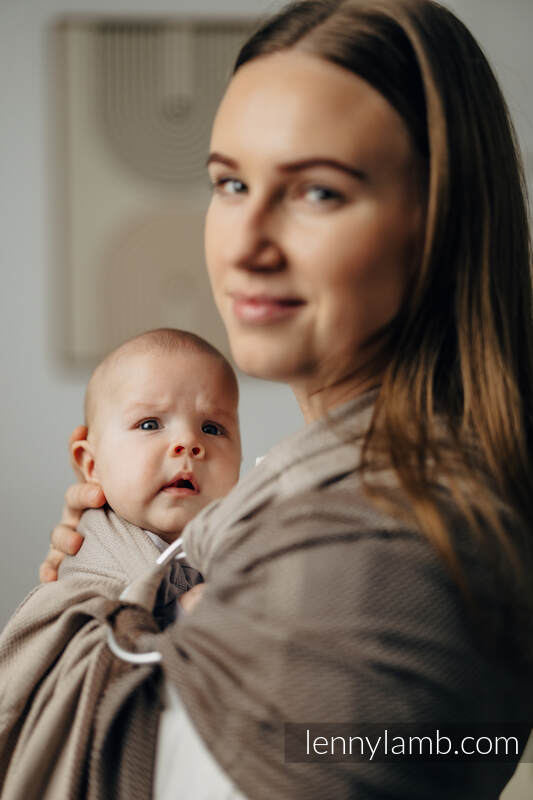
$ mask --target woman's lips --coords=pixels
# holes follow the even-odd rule
[[[242,322],[259,324],[273,322],[285,319],[295,315],[304,304],[303,301],[293,298],[284,298],[265,295],[245,295],[237,293],[231,294],[233,310],[234,315]]]

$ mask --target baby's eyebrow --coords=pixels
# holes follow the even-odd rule
[[[166,405],[159,403],[155,401],[139,401],[137,402],[133,402],[125,406],[124,413],[140,413],[144,411],[159,412],[165,409]]]
[[[221,407],[206,407],[204,412],[206,416],[215,417],[224,417],[228,419],[235,420],[236,416],[235,412],[225,409]]]
[[[161,413],[168,409],[168,404],[155,401],[137,401],[126,405],[124,409],[125,414]],[[219,406],[212,406],[207,403],[200,412],[204,417],[223,418],[233,421],[236,419],[236,412],[224,408]]]

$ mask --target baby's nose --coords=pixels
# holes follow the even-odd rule
[[[201,443],[192,443],[188,445],[179,443],[171,446],[171,456],[189,455],[193,459],[200,460],[205,457],[205,449]]]

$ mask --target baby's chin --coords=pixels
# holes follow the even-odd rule
[[[144,521],[139,521],[129,518],[124,515],[119,515],[127,522],[145,531],[148,531],[156,535],[165,542],[170,545],[181,536],[183,528],[181,527],[177,529],[175,527],[171,530],[162,529],[157,526],[151,525]]]
[[[144,527],[143,529],[155,534],[161,539],[170,545],[177,539],[181,536],[181,531],[174,531],[170,532],[166,531],[155,530],[151,527]]]
[[[196,496],[192,498],[186,498],[186,502],[180,498],[179,502],[171,506],[153,503],[150,508],[133,509],[127,508],[118,502],[113,508],[117,514],[132,524],[144,530],[155,534],[168,544],[172,544],[179,537],[186,526],[209,502],[199,502],[200,498]]]
[[[145,530],[155,534],[168,544],[171,544],[180,537],[183,530],[188,521],[184,523],[165,526],[155,524],[149,520],[145,520],[142,525],[137,526]]]
[[[168,544],[172,543],[181,536],[183,530],[190,520],[196,516],[196,513],[183,513],[184,509],[175,509],[164,514],[148,515],[139,522],[134,523],[143,529],[151,532],[155,534]]]

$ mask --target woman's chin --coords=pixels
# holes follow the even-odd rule
[[[252,377],[275,382],[291,383],[297,370],[292,358],[287,358],[288,353],[268,352],[268,348],[245,348],[237,346],[232,346],[232,353],[236,366],[244,373]]]

